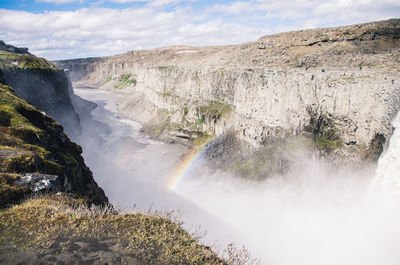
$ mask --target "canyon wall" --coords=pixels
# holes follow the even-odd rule
[[[22,200],[30,194],[40,192],[64,192],[80,198],[85,198],[86,202],[101,205],[107,204],[108,200],[103,190],[97,185],[89,168],[85,165],[80,146],[72,142],[64,132],[63,125],[74,136],[78,136],[80,126],[79,117],[72,105],[71,96],[72,88],[63,70],[58,68],[42,58],[35,57],[25,48],[17,48],[0,41],[0,194],[0,208],[6,207]],[[49,115],[54,115],[58,121],[53,120]]]
[[[80,124],[79,117],[71,102],[71,97],[74,97],[71,84],[68,79],[63,69],[58,68],[54,65],[42,58],[39,58],[29,53],[27,48],[19,48],[6,44],[0,40],[0,70],[2,72],[4,83],[14,88],[15,93],[27,101],[56,119],[65,129],[69,136],[76,138],[80,133]]]
[[[229,129],[233,130],[240,139],[256,147],[284,138],[302,136],[316,141],[321,148],[338,153],[344,150],[343,156],[353,155],[357,159],[371,154],[376,158],[382,151],[383,146],[392,133],[391,121],[400,108],[400,20],[392,20],[343,27],[298,31],[263,37],[256,42],[232,46],[210,47],[171,47],[142,51],[133,51],[112,57],[69,60],[56,62],[59,66],[68,70],[73,81],[126,93],[125,100],[119,104],[121,114],[140,121],[155,135],[169,135],[191,140],[201,137],[219,135]]]

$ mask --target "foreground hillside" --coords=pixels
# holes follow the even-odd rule
[[[0,175],[1,179],[0,186],[1,197],[0,198],[1,208],[17,202],[30,192],[29,188],[33,190],[41,189],[40,183],[44,183],[51,180],[53,191],[70,192],[80,197],[85,198],[91,203],[100,204],[107,204],[107,199],[102,189],[98,187],[93,178],[91,171],[86,166],[81,155],[81,147],[70,141],[63,132],[63,128],[50,117],[46,115],[16,95],[11,87],[4,85],[0,85]],[[31,181],[22,186],[16,186],[14,182],[22,177],[27,173],[33,173],[37,175],[44,174],[42,181],[38,179],[38,183],[26,187]]]
[[[15,78],[13,71],[21,80],[16,84],[24,96],[35,102],[40,99],[34,94],[44,90],[39,84],[50,90],[45,100],[51,104],[61,102],[71,106],[70,99],[52,98],[52,92],[66,95],[68,91],[63,81],[59,87],[56,79],[64,73],[44,59],[34,57],[24,49],[0,44],[0,48],[9,49],[0,53],[0,60],[3,64],[0,70],[0,264],[227,264],[234,261],[234,251],[228,252],[227,261],[222,260],[208,247],[201,245],[198,238],[182,229],[180,222],[156,213],[143,213],[121,214],[110,205],[104,191],[97,185],[90,170],[84,163],[81,147],[71,141],[63,131],[63,127],[52,118],[19,96],[13,88],[3,83],[12,83]],[[63,109],[65,116],[76,115],[64,112],[74,108]],[[18,57],[17,65],[8,65]],[[37,78],[39,83],[28,83]],[[49,79],[41,79],[44,73]],[[16,51],[23,54],[12,54]]]
[[[31,199],[21,204],[0,212],[0,264],[7,264],[227,264],[213,253],[210,248],[200,245],[196,239],[174,222],[164,217],[142,213],[124,214],[118,214],[110,208],[87,208],[82,200],[60,195],[55,195]]]

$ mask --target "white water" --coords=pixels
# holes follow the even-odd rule
[[[74,93],[83,98],[96,103],[98,107],[91,112],[93,119],[104,124],[100,125],[89,121],[82,120],[83,134],[82,139],[78,140],[83,149],[83,155],[85,162],[93,172],[96,181],[103,189],[111,202],[125,211],[129,211],[134,208],[143,211],[151,210],[164,212],[174,210],[177,216],[182,215],[186,228],[192,231],[196,230],[199,226],[206,227],[208,232],[207,241],[212,242],[217,240],[226,244],[231,240],[229,227],[219,221],[216,217],[184,198],[166,188],[166,184],[176,164],[182,155],[189,149],[185,146],[174,144],[168,144],[152,139],[147,135],[140,132],[140,123],[118,117],[117,112],[117,100],[124,96],[105,91],[94,89],[74,89]]]
[[[101,135],[102,143],[88,141],[84,146],[84,155],[100,186],[104,188],[110,199],[120,205],[127,207],[137,204],[142,209],[146,209],[151,202],[156,209],[180,209],[185,213],[183,217],[188,225],[201,225],[208,233],[207,241],[219,238],[223,244],[230,241],[247,246],[254,257],[260,258],[263,264],[284,265],[400,265],[400,221],[399,208],[386,200],[381,200],[389,194],[397,194],[399,185],[399,154],[400,150],[399,131],[396,131],[391,140],[389,148],[380,161],[376,174],[373,168],[355,172],[347,170],[332,172],[316,161],[303,161],[287,177],[277,176],[261,182],[248,182],[219,172],[212,174],[204,167],[195,167],[174,194],[165,189],[165,182],[175,163],[186,150],[183,146],[165,144],[150,139],[138,131],[139,124],[126,120],[119,119],[116,115],[116,96],[103,90],[74,90],[79,95],[89,100],[97,102],[100,106],[92,113],[94,118],[109,125],[110,133]],[[390,196],[392,203],[395,196]]]
[[[373,188],[378,188],[385,193],[385,197],[386,203],[394,204],[398,204],[400,207],[400,127],[400,113],[394,120],[392,124],[395,130],[390,140],[389,147],[386,152],[384,152],[378,162],[378,166],[376,172],[376,179]]]

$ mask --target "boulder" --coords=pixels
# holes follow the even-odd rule
[[[47,191],[52,191],[56,192],[61,191],[62,185],[59,176],[56,175],[42,174],[26,173],[23,177],[15,181],[14,185],[19,185],[24,186],[34,192]]]

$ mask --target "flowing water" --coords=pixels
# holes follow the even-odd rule
[[[96,89],[80,88],[74,88],[75,94],[89,101],[96,103],[97,107],[91,111],[91,116],[96,122],[89,120],[82,120],[83,136],[77,141],[82,145],[85,162],[91,169],[98,185],[103,188],[111,203],[128,212],[134,208],[143,211],[147,210],[166,212],[174,211],[174,215],[183,219],[186,228],[192,232],[196,232],[200,226],[207,229],[208,234],[205,239],[209,243],[213,243],[217,240],[223,244],[229,243],[233,238],[231,229],[206,210],[199,207],[191,201],[168,189],[168,184],[177,164],[183,155],[188,151],[188,147],[177,144],[167,144],[153,139],[140,131],[141,125],[134,121],[120,118],[117,113],[117,101],[125,95]],[[200,232],[205,232],[202,228]]]
[[[389,147],[385,153],[383,153],[378,162],[378,166],[376,172],[376,177],[373,188],[380,188],[385,194],[386,203],[393,204],[398,204],[400,207],[400,127],[400,115],[397,115],[392,124],[395,130],[390,140]]]
[[[356,171],[342,170],[333,172],[317,161],[313,160],[304,160],[286,176],[276,176],[260,182],[253,182],[234,177],[222,172],[212,172],[199,162],[196,154],[189,156],[177,181],[170,185],[171,178],[182,164],[182,156],[189,151],[186,147],[174,144],[166,144],[150,138],[139,131],[140,124],[119,118],[117,114],[117,102],[119,95],[105,91],[85,89],[75,89],[75,93],[86,99],[97,103],[98,107],[92,111],[93,118],[109,126],[107,130],[91,130],[91,125],[84,126],[84,137],[82,141],[85,160],[92,170],[98,183],[105,191],[111,201],[123,207],[128,208],[136,204],[139,209],[146,210],[150,204],[157,210],[181,209],[187,227],[199,225],[209,233],[205,239],[208,242],[219,239],[221,245],[231,241],[247,246],[254,257],[259,258],[263,264],[288,265],[400,265],[400,220],[399,209],[393,201],[400,199],[392,195],[390,201],[383,199],[400,191],[400,152],[400,132],[396,130],[391,140],[389,148],[380,160],[376,172],[374,167]],[[400,123],[396,120],[395,125]]]

